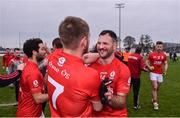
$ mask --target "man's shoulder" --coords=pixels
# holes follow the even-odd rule
[[[37,65],[36,64],[32,62],[28,62],[28,64],[27,62],[23,70],[23,71],[27,73],[32,73],[36,74],[36,73],[40,72]]]
[[[47,57],[48,59],[56,56],[61,54],[62,53],[62,49],[56,49],[54,52],[50,53]]]
[[[119,68],[117,69],[120,70],[121,72],[124,71],[122,72],[128,71],[129,73],[129,69],[127,65],[120,61],[116,59],[115,60],[113,64],[117,67],[115,68]]]
[[[98,71],[95,69],[91,67],[93,66],[82,66],[82,70],[85,75],[89,76],[90,75],[94,76],[98,75]]]

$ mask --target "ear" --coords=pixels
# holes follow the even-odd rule
[[[113,42],[113,50],[116,51],[117,47],[117,43],[115,42]]]
[[[32,56],[37,54],[37,51],[33,50],[32,52]]]
[[[80,46],[84,49],[86,48],[89,42],[88,43],[88,39],[85,35],[80,42]]]

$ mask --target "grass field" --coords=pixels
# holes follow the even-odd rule
[[[152,108],[151,101],[151,87],[150,82],[148,78],[148,73],[143,73],[141,79],[141,84],[140,99],[141,109],[137,111],[133,109],[132,93],[130,92],[129,96],[128,97],[128,106],[129,116],[132,117],[177,117],[179,116],[180,118],[180,101],[179,103],[180,97],[180,60],[179,58],[179,62],[175,63],[169,62],[169,67],[167,75],[160,89],[159,94],[159,109],[158,111],[154,111]],[[6,87],[2,88],[0,88],[0,104],[8,103],[12,103],[15,102],[15,95],[14,88]],[[0,105],[0,117],[14,117],[16,112],[17,106],[11,106],[1,107]],[[45,115],[46,117],[50,116],[50,114],[48,106],[47,106],[45,111]],[[0,64],[0,68],[2,74],[3,72],[2,67]],[[0,57],[0,61],[1,63],[1,59]]]

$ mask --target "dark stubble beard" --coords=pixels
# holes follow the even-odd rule
[[[103,59],[106,59],[110,57],[114,52],[113,50],[109,50],[106,55],[102,57],[101,55],[99,56]]]
[[[44,58],[45,57],[40,54],[39,53],[36,57],[36,59],[38,63],[42,61]]]

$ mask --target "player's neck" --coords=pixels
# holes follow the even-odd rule
[[[36,57],[32,57],[27,59],[37,64],[37,62]]]
[[[79,58],[82,58],[82,51],[78,50],[79,49],[71,50],[73,49],[68,49],[64,48],[63,51],[64,52],[71,55],[75,56]]]
[[[111,56],[105,59],[101,58],[100,57],[99,61],[102,65],[106,65],[111,63],[115,57],[113,53]]]
[[[157,53],[161,53],[163,51],[160,51],[156,50]]]

